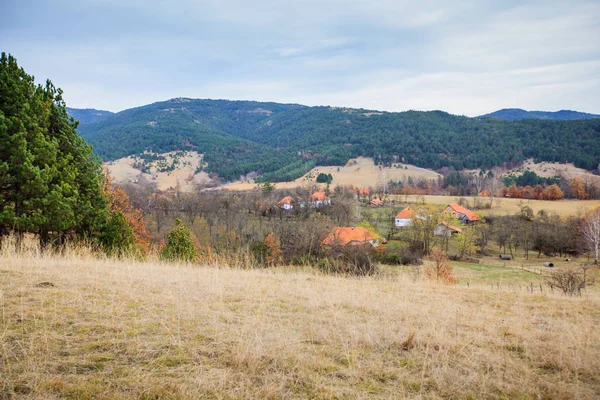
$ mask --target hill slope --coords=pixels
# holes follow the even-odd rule
[[[86,124],[96,122],[110,115],[113,115],[114,113],[109,111],[93,109],[83,109],[71,108],[67,107],[66,109],[69,116],[74,118],[75,120],[79,120],[81,124]]]
[[[163,152],[184,149],[195,150],[204,154],[208,172],[215,172],[228,181],[253,172],[264,174],[264,179],[274,181],[290,181],[301,176],[316,165],[343,165],[351,158],[360,156],[371,157],[380,165],[396,161],[432,169],[445,167],[486,169],[507,163],[517,163],[529,158],[539,161],[573,162],[576,166],[591,170],[600,163],[600,119],[569,121],[534,120],[508,121],[491,118],[478,119],[451,115],[442,111],[424,112],[411,111],[396,113],[332,107],[310,107],[292,104],[264,103],[250,101],[198,100],[178,98],[120,112],[90,124],[82,124],[78,131],[94,146],[95,152],[108,161],[149,150]]]
[[[4,248],[0,254],[3,346],[2,391],[7,398],[150,398],[173,399],[226,398],[262,399],[351,398],[562,398],[595,399],[600,389],[599,364],[600,357],[599,302],[597,292],[585,291],[583,298],[569,298],[548,292],[531,294],[515,286],[490,290],[490,283],[446,287],[404,277],[351,279],[277,269],[250,270],[91,258],[69,250],[56,257],[47,253],[18,255]]]
[[[560,120],[572,120],[589,119],[600,118],[600,115],[592,114],[569,110],[561,110],[556,112],[540,111],[528,111],[521,109],[511,108],[509,109],[502,109],[489,114],[482,115],[480,118],[486,117],[497,118],[507,120],[539,119]]]

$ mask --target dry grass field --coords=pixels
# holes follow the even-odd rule
[[[592,173],[584,169],[576,167],[571,163],[556,163],[546,162],[536,163],[531,159],[524,162],[523,166],[509,172],[514,173],[518,175],[523,173],[525,171],[531,171],[542,177],[553,177],[558,176],[566,179],[570,179],[577,177],[587,180],[600,182],[600,176],[592,174]]]
[[[185,152],[184,157],[177,157],[180,163],[173,171],[165,172],[161,172],[157,161],[150,163],[149,173],[144,173],[132,166],[140,160],[134,156],[131,156],[117,160],[104,163],[104,165],[109,171],[115,182],[119,183],[136,182],[142,180],[155,184],[159,190],[165,190],[176,187],[179,184],[181,190],[189,192],[195,190],[195,184],[209,183],[211,180],[206,172],[195,173],[196,169],[202,161],[202,156],[195,151]],[[164,163],[169,166],[176,157],[176,152],[159,154],[165,158]]]
[[[531,207],[534,213],[543,210],[563,216],[575,215],[579,213],[583,213],[600,205],[600,200],[561,200],[557,201],[541,200],[533,200],[509,198],[494,198],[494,206],[490,209],[484,209],[477,212],[483,215],[495,214],[498,215],[511,214],[515,214],[519,212],[522,205]],[[428,195],[422,196],[406,195],[396,195],[389,197],[399,202],[418,203],[426,202],[430,204],[445,205],[458,201],[458,197],[454,196],[432,196]],[[467,207],[472,207],[477,198],[469,197],[465,197],[467,203]],[[489,203],[490,199],[486,197],[482,197],[478,199],[482,203]]]
[[[439,175],[433,171],[407,164],[397,164],[397,167],[389,168],[390,167],[380,168],[375,165],[372,158],[359,157],[351,160],[344,166],[321,166],[314,168],[306,174],[292,182],[287,182],[277,183],[277,187],[283,189],[288,189],[311,184],[315,184],[315,180],[319,173],[331,174],[333,176],[332,187],[340,185],[344,186],[349,185],[361,188],[372,187],[382,184],[387,183],[391,180],[404,180],[410,178],[437,179]],[[250,190],[255,188],[256,185],[252,180],[247,182],[235,182],[225,185],[224,188],[232,190]]]
[[[452,398],[595,399],[600,395],[600,295],[593,290],[576,299],[558,295],[489,290],[489,284],[444,286],[412,279],[410,274],[358,279],[320,275],[312,270],[271,269],[249,270],[93,258],[87,251],[66,251],[62,254],[16,253],[6,245],[0,255],[0,295],[2,344],[0,363],[0,398],[145,399],[251,398],[270,399]]]

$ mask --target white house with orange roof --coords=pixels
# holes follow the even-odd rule
[[[313,193],[310,198],[308,204],[311,207],[315,207],[317,208],[322,206],[331,205],[331,201],[329,197],[326,195],[325,191],[321,190]]]
[[[411,226],[412,224],[412,220],[415,215],[415,211],[409,207],[407,207],[395,216],[395,226],[398,227],[404,227]]]

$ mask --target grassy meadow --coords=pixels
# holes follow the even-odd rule
[[[413,266],[374,278],[350,278],[322,275],[311,269],[235,269],[211,265],[163,264],[151,259],[143,262],[94,257],[86,248],[66,250],[60,254],[45,253],[32,249],[18,252],[6,245],[0,255],[0,294],[2,345],[0,372],[0,398],[143,399],[253,398],[268,399],[452,398],[595,399],[600,393],[600,294],[594,286],[580,297],[564,297],[558,293],[490,288],[490,282],[528,282],[533,274],[504,267],[494,273],[480,265],[466,265],[456,270],[460,285],[446,286],[422,280]],[[472,283],[468,288],[459,280],[469,275]]]
[[[540,210],[544,210],[550,213],[555,213],[563,217],[580,213],[582,214],[589,210],[600,206],[600,200],[559,200],[555,201],[545,200],[532,200],[512,198],[494,198],[493,208],[478,210],[478,214],[484,215],[502,215],[515,214],[520,212],[521,206],[530,206],[536,215]],[[415,204],[419,204],[424,202],[429,204],[446,205],[458,201],[459,197],[455,196],[445,196],[427,195],[423,196],[407,195],[390,195],[390,200],[402,203]],[[483,204],[489,204],[490,200],[488,197],[463,197],[466,201],[466,207],[472,207],[477,200]]]

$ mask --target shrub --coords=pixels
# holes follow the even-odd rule
[[[265,238],[264,243],[267,249],[267,263],[271,266],[275,266],[281,263],[283,258],[282,256],[281,245],[280,239],[272,232]]]
[[[403,265],[422,265],[423,263],[422,259],[417,256],[416,254],[408,253],[403,255],[402,254],[401,263]]]
[[[121,255],[133,248],[134,240],[134,232],[131,226],[127,222],[125,215],[120,211],[115,211],[109,217],[100,235],[100,241],[104,249],[108,254],[115,255]]]
[[[375,257],[375,249],[369,244],[358,246],[337,246],[329,250],[326,258],[319,261],[318,267],[322,270],[329,273],[337,273],[346,275],[363,276],[369,276],[378,274],[380,272],[379,268],[373,261]]]
[[[250,246],[250,251],[256,262],[261,265],[266,265],[268,249],[266,244],[262,241],[254,241]]]
[[[160,258],[167,261],[195,262],[198,258],[198,251],[195,245],[191,232],[182,223],[181,219],[177,218],[174,225],[167,236],[167,241],[164,247],[160,253]]]
[[[429,265],[425,270],[425,275],[428,279],[433,280],[447,284],[457,284],[458,282],[457,278],[453,274],[453,267],[448,263],[448,259],[444,253],[440,250],[434,249],[431,257],[432,265]]]
[[[333,179],[333,176],[330,174],[321,173],[317,176],[316,181],[316,182],[321,183],[331,183]]]
[[[552,288],[560,289],[565,295],[573,296],[580,293],[581,289],[584,289],[588,283],[589,285],[587,274],[588,265],[583,265],[580,270],[573,268],[562,270],[558,270],[553,272],[545,278],[546,283]]]

